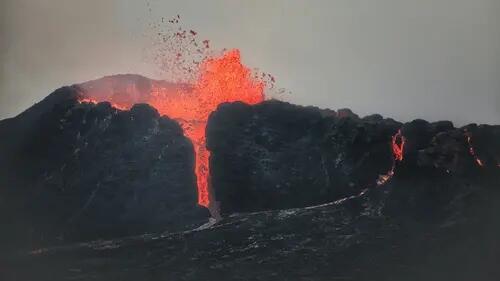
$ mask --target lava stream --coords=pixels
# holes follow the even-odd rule
[[[469,153],[474,159],[478,166],[483,167],[484,165],[481,159],[479,159],[472,144],[471,136],[468,134],[465,135],[466,139],[469,149]]]
[[[404,152],[404,147],[406,140],[406,138],[402,135],[401,130],[397,130],[399,131],[393,136],[392,135],[391,145],[393,157],[393,163],[391,168],[386,174],[380,175],[377,181],[377,186],[383,185],[384,184],[393,177],[395,172],[396,162],[400,162],[403,160]]]

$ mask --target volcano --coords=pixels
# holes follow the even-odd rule
[[[146,103],[154,107],[162,115],[166,115],[178,121],[182,127],[186,136],[191,140],[195,148],[195,168],[198,190],[198,203],[203,206],[210,207],[209,178],[208,160],[210,155],[206,148],[205,129],[208,117],[221,103],[228,102],[241,101],[250,104],[254,104],[264,100],[264,83],[252,76],[251,71],[242,64],[239,51],[235,49],[226,52],[220,57],[204,59],[199,69],[200,75],[194,85],[166,83],[162,81],[155,81],[140,79],[124,85],[114,77],[108,77],[106,81],[85,83],[81,85],[82,90],[80,102],[94,102],[110,101],[115,108],[128,109],[138,102]]]
[[[450,121],[430,122],[419,120],[403,123],[377,115],[360,117],[348,109],[334,110],[300,106],[276,100],[264,100],[262,82],[239,62],[239,52],[231,51],[206,62],[206,71],[196,83],[172,83],[129,74],[113,76],[61,88],[16,117],[0,121],[0,220],[4,226],[0,238],[2,248],[0,274],[3,280],[50,280],[85,279],[108,280],[272,280],[277,279],[340,280],[497,280],[500,226],[497,218],[499,202],[500,126],[471,124],[457,129]],[[205,224],[211,215],[205,207],[216,209],[217,219]]]

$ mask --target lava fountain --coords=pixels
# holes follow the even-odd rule
[[[221,56],[205,58],[200,64],[197,78],[192,85],[171,84],[153,80],[148,94],[138,94],[139,90],[134,88],[128,89],[118,97],[113,93],[104,93],[98,90],[84,92],[79,102],[89,102],[94,103],[108,101],[116,108],[122,110],[131,108],[134,104],[139,102],[146,103],[157,109],[161,115],[165,115],[179,122],[185,134],[193,143],[195,154],[195,170],[198,192],[198,203],[214,211],[214,201],[211,197],[210,186],[209,160],[210,154],[206,147],[206,141],[205,130],[209,115],[222,103],[239,101],[249,104],[255,104],[264,100],[264,88],[265,84],[262,79],[253,75],[250,69],[242,64],[239,50],[235,49],[224,52]]]
[[[148,102],[161,113],[179,121],[187,137],[191,139],[194,146],[196,157],[195,171],[197,179],[198,195],[198,204],[208,207],[211,201],[209,189],[210,181],[209,176],[209,159],[210,153],[206,148],[206,142],[205,129],[209,115],[222,103],[240,101],[249,104],[255,104],[264,100],[264,83],[252,77],[250,70],[242,64],[239,50],[235,49],[225,52],[222,56],[214,58],[208,58],[201,63],[200,70],[200,75],[191,90],[172,95],[162,89],[155,89]]]
[[[265,87],[273,88],[275,78],[269,74],[252,71],[242,63],[239,49],[225,50],[221,53],[214,53],[210,47],[209,40],[198,40],[197,32],[183,29],[180,25],[180,16],[178,15],[167,21],[162,20],[166,27],[159,23],[152,26],[156,38],[160,39],[152,48],[153,61],[160,66],[166,77],[177,82],[173,83],[161,80],[150,80],[147,87],[138,83],[127,85],[118,85],[119,91],[108,91],[109,87],[95,87],[90,85],[91,89],[82,93],[81,102],[110,102],[115,108],[123,110],[131,108],[135,103],[146,103],[157,109],[160,114],[176,120],[182,127],[185,135],[190,139],[193,145],[195,154],[195,170],[198,193],[198,203],[203,206],[208,207],[212,212],[217,211],[210,188],[209,158],[210,154],[206,147],[206,140],[205,131],[209,115],[222,103],[240,101],[251,105],[264,101],[264,91]],[[117,81],[109,81],[111,85]]]

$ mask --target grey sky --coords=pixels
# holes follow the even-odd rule
[[[0,119],[15,115],[44,97],[57,87],[119,73],[136,73],[160,79],[154,65],[144,60],[144,52],[152,42],[146,34],[148,22],[153,22],[162,16],[170,17],[180,13],[184,27],[197,30],[202,38],[207,38],[218,48],[239,48],[246,64],[276,76],[278,86],[286,88],[292,92],[288,100],[299,104],[333,108],[348,107],[360,115],[378,113],[404,121],[419,118],[432,120],[449,119],[460,125],[469,122],[500,124],[500,0],[402,0],[248,1],[223,0],[219,1],[103,0],[3,0],[0,4],[0,63]],[[150,3],[153,12],[148,11],[146,2]]]

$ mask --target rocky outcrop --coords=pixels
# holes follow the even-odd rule
[[[201,225],[208,217],[207,211],[197,206],[192,146],[177,123],[145,104],[137,104],[129,110],[120,110],[105,102],[96,104],[78,102],[80,92],[95,91],[119,106],[122,95],[137,97],[137,103],[147,99],[154,81],[136,75],[123,75],[90,82],[77,86],[61,88],[17,117],[0,122],[0,221],[3,227],[0,233],[0,280],[327,280],[497,280],[500,275],[498,261],[500,228],[499,213],[500,126],[473,125],[457,128],[447,121],[430,123],[421,119],[402,124],[376,114],[361,118],[348,109],[330,110],[299,106],[277,101],[268,101],[252,106],[239,103],[223,104],[211,116],[206,130],[210,161],[211,184],[223,213],[222,219]],[[101,238],[108,239],[82,243],[71,242]]]
[[[154,81],[140,76],[123,75],[85,83],[77,86],[61,88],[17,117],[0,122],[0,145],[1,220],[12,227],[2,233],[6,241],[18,241],[27,245],[59,242],[111,237],[163,230],[174,231],[202,223],[207,217],[206,211],[196,205],[196,189],[193,171],[193,148],[177,123],[167,117],[160,117],[156,110],[145,104],[138,104],[129,110],[119,110],[106,103],[94,104],[77,102],[81,92],[101,91],[118,101],[120,91],[144,97]],[[241,212],[294,208],[320,204],[356,195],[381,183],[380,178],[416,182],[421,178],[431,177],[446,182],[449,175],[474,178],[483,173],[496,173],[500,167],[499,126],[473,125],[457,128],[449,121],[430,123],[421,119],[403,124],[376,114],[361,118],[347,109],[329,110],[299,106],[277,101],[267,101],[254,106],[239,103],[223,104],[211,115],[207,128],[207,142],[211,155],[210,162],[211,184],[224,215]],[[399,131],[405,140],[401,161],[395,161],[392,146],[393,138]],[[413,199],[431,202],[436,198],[431,189],[416,189]],[[402,208],[417,204],[404,195],[399,201]]]
[[[358,194],[363,190],[380,184],[380,177],[387,179],[395,174],[400,178],[414,179],[419,177],[452,173],[460,175],[477,174],[478,169],[491,170],[490,173],[498,172],[500,160],[499,146],[494,143],[500,143],[499,126],[471,125],[456,129],[450,121],[431,122],[416,120],[404,124],[375,115],[360,118],[347,109],[326,112],[317,108],[299,106],[277,101],[267,101],[254,106],[236,103],[222,105],[210,117],[207,128],[207,138],[208,148],[211,152],[211,182],[223,213],[254,211],[309,206],[323,203]],[[401,158],[395,161],[392,141],[398,131],[404,140]]]
[[[121,111],[111,107],[109,103],[79,103],[77,99],[80,89],[76,87],[65,87],[56,91],[41,102],[15,118],[0,122],[1,149],[0,170],[0,218],[3,225],[10,225],[2,230],[1,241],[18,242],[26,246],[124,236],[152,231],[179,230],[192,227],[206,221],[208,214],[204,209],[198,206],[193,164],[194,158],[192,145],[184,135],[180,126],[168,117],[160,117],[156,110],[145,104],[137,104],[128,111]]]
[[[276,101],[268,101],[258,105],[250,106],[239,103],[221,105],[211,116],[207,128],[207,139],[208,149],[212,152],[210,162],[212,183],[216,196],[224,213],[299,207],[323,203],[358,193],[365,188],[374,185],[379,175],[387,172],[392,166],[391,138],[401,125],[393,120],[384,119],[371,122],[364,122],[354,118],[340,118],[324,114],[317,108],[307,108]]]

